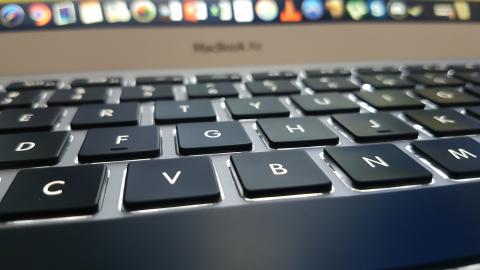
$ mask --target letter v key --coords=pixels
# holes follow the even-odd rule
[[[163,172],[162,174],[168,182],[172,185],[174,185],[180,176],[181,175],[181,171],[177,171],[173,178],[169,176],[166,172]]]

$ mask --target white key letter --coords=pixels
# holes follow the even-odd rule
[[[389,167],[389,164],[384,161],[383,159],[378,156],[375,156],[375,160],[367,158],[368,157],[362,157],[362,158],[370,167],[375,168],[376,166],[375,164],[381,165],[385,167]]]
[[[469,156],[475,158],[477,158],[477,156],[461,148],[457,150],[449,149],[448,148],[448,152],[452,155],[457,159],[462,159],[460,158],[469,159]]]
[[[35,143],[31,142],[22,142],[19,144],[18,145],[15,150],[17,152],[21,152],[30,150],[34,148],[35,147]]]
[[[121,136],[117,136],[116,143],[117,144],[119,144],[123,141],[128,141],[129,135],[119,135]]]
[[[204,133],[204,135],[205,137],[210,138],[217,138],[221,136],[221,133],[217,130],[209,130]]]
[[[34,115],[32,114],[24,114],[20,116],[18,120],[20,122],[29,122]]]
[[[183,113],[187,113],[188,110],[190,106],[188,105],[180,105],[179,107]]]
[[[44,194],[48,196],[55,196],[60,195],[64,192],[60,189],[54,190],[49,189],[53,186],[56,185],[65,185],[65,181],[60,180],[56,180],[54,181],[53,181],[44,186],[43,191]]]
[[[283,175],[288,173],[288,170],[281,164],[269,164],[269,166],[271,170],[274,175]]]
[[[172,185],[176,183],[176,182],[180,176],[181,175],[181,171],[177,171],[173,178],[169,176],[166,172],[163,172],[162,174],[167,181]]]
[[[256,103],[252,102],[249,102],[249,105],[253,107],[258,110],[260,109],[261,102],[254,102]]]
[[[111,109],[104,109],[100,111],[99,116],[103,118],[106,117],[113,117],[113,115],[114,111]]]
[[[287,130],[291,133],[294,133],[296,129],[297,130],[301,132],[304,133],[305,133],[305,131],[301,125],[297,125],[296,127],[291,127],[288,125],[286,125]]]
[[[443,115],[439,116],[434,116],[433,118],[443,124],[454,123],[455,123],[455,121],[447,118],[447,116]]]

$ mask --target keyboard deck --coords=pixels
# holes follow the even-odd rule
[[[377,63],[373,64],[288,66],[203,70],[109,72],[0,78],[0,147],[0,230],[18,227],[121,219],[127,217],[156,215],[231,207],[357,196],[423,189],[474,182],[480,180],[480,85],[480,66],[476,63],[452,62],[416,63]]]

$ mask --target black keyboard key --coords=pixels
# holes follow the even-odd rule
[[[309,146],[334,145],[338,144],[339,138],[328,128],[315,117],[303,117],[301,118],[274,118],[257,120],[258,125],[265,135],[269,143],[270,147],[277,148],[302,147]]]
[[[59,81],[57,80],[34,80],[30,81],[21,81],[13,82],[6,86],[6,90],[9,91],[33,90],[50,89],[57,89],[59,85]]]
[[[197,83],[207,83],[212,82],[210,83],[219,82],[240,82],[242,79],[241,75],[233,73],[228,73],[230,74],[207,74],[197,75],[196,78]]]
[[[363,101],[367,103],[378,110],[388,110],[411,109],[421,109],[425,107],[423,103],[409,96],[403,92],[396,90],[384,90],[386,91],[368,92],[363,91],[356,93],[356,96]]]
[[[55,165],[59,162],[64,149],[70,137],[69,132],[61,131],[59,132],[42,132],[0,135],[0,168],[13,168],[33,166]]]
[[[135,210],[156,207],[173,206],[193,204],[197,204],[214,203],[220,200],[220,193],[211,159],[207,157],[188,157],[184,158],[144,161],[136,162],[129,164],[127,172],[124,201],[125,208],[129,210]]]
[[[308,78],[303,80],[304,85],[314,91],[319,92],[327,92],[348,91],[353,91],[358,90],[361,88],[355,84],[351,81],[349,77],[323,77],[319,78]]]
[[[78,155],[78,158],[81,163],[94,162],[110,161],[134,159],[159,157],[160,151],[160,136],[157,126],[142,126],[140,127],[122,127],[106,128],[92,129],[88,131],[85,139]]]
[[[280,72],[266,72],[252,73],[252,76],[253,80],[260,80],[258,81],[267,80],[273,80],[290,79],[294,79],[298,76],[297,75],[295,72],[287,71],[282,71]]]
[[[253,198],[269,196],[290,195],[309,193],[329,192],[331,189],[331,183],[328,178],[308,155],[306,152],[299,150],[287,150],[285,151],[279,151],[259,153],[247,153],[233,154],[231,157],[232,164],[243,189],[243,193],[245,197]]]
[[[101,105],[84,105],[79,107],[71,123],[72,129],[80,129],[97,127],[108,126],[115,126],[138,125],[139,121],[139,105],[135,103],[122,103],[124,104]]]
[[[470,107],[466,109],[466,113],[470,115],[476,117],[474,118],[480,119],[480,106],[475,106],[477,107]]]
[[[395,146],[390,144],[377,144],[375,145],[339,147],[327,147],[325,150],[326,155],[336,163],[346,174],[351,179],[353,187],[361,189],[388,187],[401,185],[424,184],[431,182],[432,174]]]
[[[80,166],[49,168],[23,170],[18,173],[0,204],[0,218],[4,220],[8,220],[65,216],[95,214],[98,211],[104,184],[107,173],[107,168],[103,165],[90,165],[86,166]]]
[[[391,66],[381,66],[377,67],[360,67],[355,69],[356,71],[356,73],[363,75],[368,75],[387,74],[393,75],[397,74],[400,74],[401,72],[399,68]]]
[[[467,93],[460,92],[453,88],[438,88],[436,89],[426,88],[424,89],[418,89],[414,92],[418,95],[431,101],[439,106],[443,107],[448,106],[462,106],[480,104],[480,99],[477,98]]]
[[[5,108],[29,107],[36,103],[40,100],[41,96],[41,91],[27,91],[23,92],[13,91],[4,93],[0,93],[0,109]]]
[[[454,76],[459,78],[462,80],[472,83],[476,84],[480,84],[480,71],[477,71],[473,72],[458,72],[454,74]]]
[[[47,103],[49,105],[71,105],[84,104],[101,103],[105,103],[107,99],[109,94],[109,89],[102,87],[97,87],[93,88],[78,88],[56,91],[50,98]]]
[[[255,96],[262,95],[282,95],[300,93],[300,89],[296,86],[291,81],[287,80],[266,80],[264,81],[259,81],[249,82],[245,83],[246,88],[249,90],[251,94]]]
[[[161,124],[179,123],[186,122],[214,121],[216,121],[216,115],[211,103],[207,100],[193,100],[189,101],[160,101],[156,102],[155,109],[155,117],[156,123]]]
[[[33,131],[45,131],[52,130],[62,116],[63,109],[57,108],[42,108],[38,109],[11,109],[3,111],[0,115],[0,133],[30,132]]]
[[[413,111],[405,112],[407,117],[423,126],[431,133],[436,136],[452,136],[459,135],[478,134],[480,131],[480,122],[466,115],[464,115],[456,111],[449,109],[441,109],[437,110]]]
[[[436,65],[432,64],[429,64],[425,65],[409,65],[404,68],[404,70],[410,73],[448,73],[446,72],[450,69],[448,67],[444,66]]]
[[[102,78],[88,78],[76,79],[71,82],[71,87],[75,88],[78,87],[110,87],[121,86],[122,84],[122,78],[118,77],[106,77]]]
[[[182,84],[183,82],[183,78],[182,76],[172,75],[169,75],[165,76],[155,76],[137,77],[136,80],[136,84],[137,86],[142,85],[149,85],[174,84]]]
[[[193,99],[196,98],[213,98],[230,97],[234,97],[239,95],[237,91],[232,83],[224,82],[218,83],[211,83],[197,84],[187,85],[186,88],[188,96]]]
[[[335,76],[339,76],[343,77],[351,75],[351,71],[349,69],[341,68],[324,68],[320,69],[314,69],[306,70],[305,72],[307,76],[307,77],[312,78],[319,77],[323,77],[328,76],[326,77]]]
[[[122,88],[122,91],[120,99],[122,101],[146,101],[157,100],[170,99],[174,99],[173,88],[171,85],[142,85],[140,86],[130,87],[126,87]]]
[[[203,123],[199,123],[181,124],[177,125],[177,131],[178,147],[180,154],[184,155],[205,154],[227,152],[250,151],[252,148],[252,142],[239,122],[205,122]]]
[[[468,63],[466,64],[459,64],[449,65],[448,68],[455,71],[456,72],[461,72],[476,71],[480,71],[480,64],[476,64]]]
[[[462,138],[453,138],[411,142],[414,149],[424,155],[445,171],[449,177],[456,178],[480,177],[480,143],[471,138],[464,137]]]
[[[477,96],[475,97],[480,97],[480,86],[472,86],[466,85],[468,86],[464,87],[464,91],[468,93]]]
[[[325,93],[327,94],[303,95],[295,95],[291,96],[291,100],[298,106],[299,106],[303,113],[307,115],[317,115],[337,113],[356,112],[360,111],[360,107],[355,103],[342,95],[338,93]]]
[[[276,117],[289,116],[290,114],[289,110],[275,97],[262,97],[258,98],[236,99],[230,99],[226,100],[226,104],[231,114],[233,119],[246,119],[266,117]]]
[[[445,86],[446,87],[453,86],[451,87],[458,86],[462,86],[465,84],[464,81],[452,77],[448,77],[446,74],[438,73],[426,73],[422,74],[411,74],[407,76],[407,78],[420,84],[422,84],[426,86],[441,87]]]
[[[371,86],[376,89],[388,89],[393,88],[391,89],[400,88],[414,88],[416,84],[412,82],[397,75],[385,75],[382,74],[378,75],[361,75],[357,77],[363,82],[370,85]]]
[[[357,114],[345,114],[333,115],[332,119],[350,133],[355,141],[363,143],[368,142],[388,141],[392,140],[415,139],[418,137],[418,132],[410,126],[386,112],[377,112],[379,113]]]

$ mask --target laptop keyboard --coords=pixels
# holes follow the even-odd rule
[[[414,65],[279,69],[275,71],[238,71],[158,75],[151,72],[134,76],[130,74],[101,77],[95,74],[90,77],[72,75],[30,80],[14,79],[1,79],[0,108],[0,226],[13,226],[19,221],[54,221],[61,217],[108,218],[137,214],[138,210],[176,210],[178,206],[217,207],[242,204],[253,204],[272,199],[293,200],[305,197],[355,196],[364,192],[381,192],[399,189],[403,191],[440,185],[455,185],[457,181],[478,179],[480,175],[480,85],[480,66],[475,64],[435,65]]]

